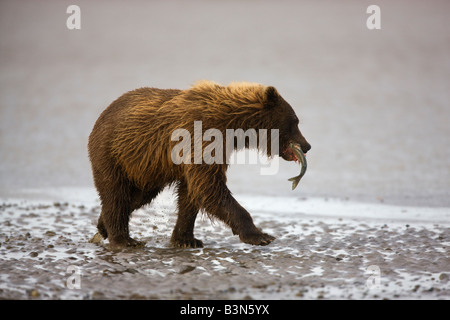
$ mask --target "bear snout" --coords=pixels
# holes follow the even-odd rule
[[[300,143],[301,148],[304,154],[305,154],[311,149],[311,145],[307,142],[305,143]]]

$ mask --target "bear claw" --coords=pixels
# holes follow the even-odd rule
[[[202,248],[203,246],[203,242],[200,240],[194,238],[192,239],[173,239],[172,238],[171,243],[174,247],[183,248]]]

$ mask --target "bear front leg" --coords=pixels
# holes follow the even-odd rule
[[[199,209],[193,202],[189,200],[186,183],[182,181],[179,184],[177,192],[178,198],[178,216],[176,224],[172,234],[171,240],[171,244],[176,247],[185,248],[199,248],[203,247],[202,241],[195,238],[193,233],[195,222]]]
[[[217,218],[227,224],[232,230],[233,234],[237,234],[242,242],[255,245],[267,245],[272,242],[275,238],[263,232],[254,225],[253,220],[248,211],[241,206],[234,198],[226,185],[226,165],[192,165],[187,167],[186,173],[187,189],[189,196],[193,199],[192,203],[197,203],[199,208],[204,210],[211,216]]]
[[[215,215],[231,227],[233,234],[237,234],[242,242],[254,245],[260,245],[262,246],[270,244],[276,238],[268,234],[264,233],[254,225],[253,220],[249,212],[238,203],[230,193],[228,193],[222,202],[222,206],[215,212]]]
[[[242,242],[254,245],[268,245],[276,238],[263,232],[254,225],[253,220],[249,212],[238,203],[231,194],[226,185],[223,184],[215,187],[209,188],[211,194],[206,194],[204,202],[204,209],[211,215],[226,223],[232,230],[233,234],[238,235]]]

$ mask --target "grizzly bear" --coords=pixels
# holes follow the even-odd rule
[[[99,117],[89,137],[88,149],[95,183],[101,202],[101,213],[98,220],[98,232],[104,239],[108,239],[110,248],[118,249],[130,246],[143,246],[141,242],[132,239],[129,234],[129,219],[133,211],[150,202],[168,185],[176,187],[178,216],[171,238],[171,244],[177,247],[202,247],[204,243],[194,237],[194,225],[198,211],[206,212],[209,217],[219,219],[229,226],[234,234],[243,242],[255,245],[267,245],[276,238],[263,232],[255,226],[249,213],[235,200],[226,184],[226,172],[229,165],[228,161],[212,163],[173,163],[171,152],[178,141],[172,141],[171,136],[176,129],[186,129],[193,135],[195,121],[201,121],[203,132],[214,127],[225,135],[227,129],[278,129],[278,149],[265,148],[264,153],[270,157],[279,156],[288,161],[294,160],[288,146],[290,142],[298,143],[305,154],[311,147],[298,128],[299,121],[292,107],[282,98],[274,87],[248,83],[234,83],[224,86],[208,81],[200,81],[187,90],[170,89],[142,88],[125,93],[107,107]]]

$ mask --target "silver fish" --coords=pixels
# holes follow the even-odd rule
[[[302,167],[301,166],[301,171],[299,175],[291,178],[287,180],[293,182],[292,186],[292,190],[294,190],[297,186],[301,179],[304,175],[306,171],[307,167],[307,162],[303,152],[301,149],[300,145],[295,143],[291,143],[290,142],[289,147],[294,153],[296,157],[300,162]]]

